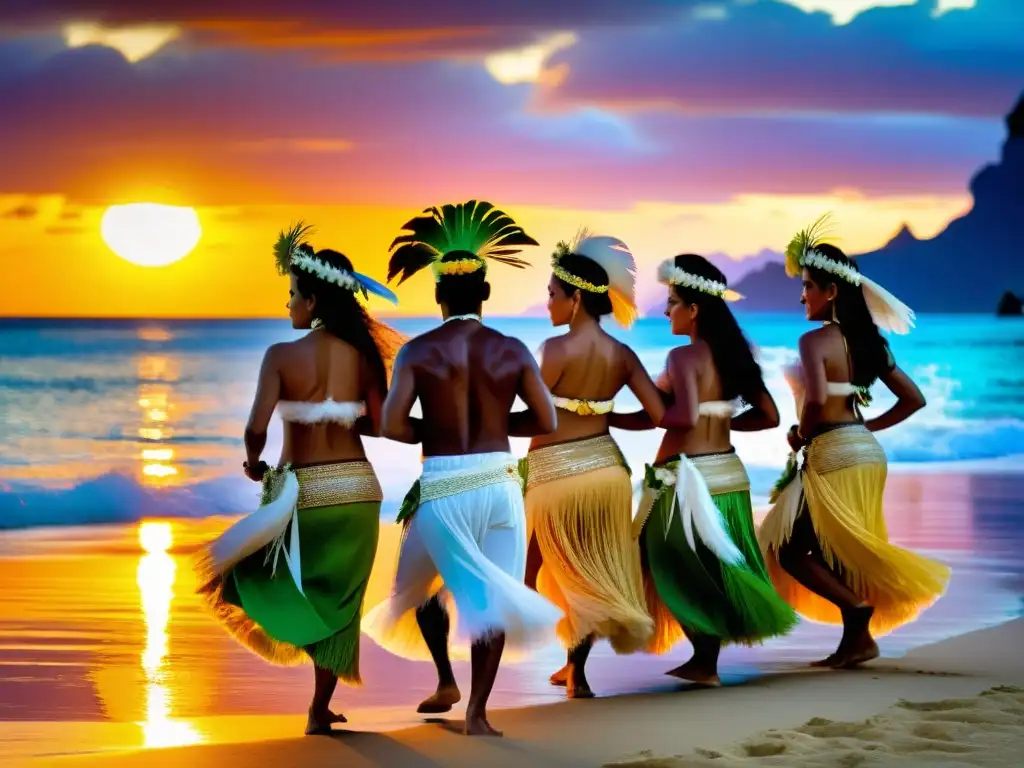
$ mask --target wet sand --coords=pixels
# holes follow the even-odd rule
[[[905,698],[924,700],[967,697],[1014,679],[1010,667],[985,660],[967,676],[917,675],[923,646],[978,628],[998,625],[1022,613],[1024,479],[1017,474],[894,474],[886,494],[892,539],[950,562],[955,575],[948,594],[916,623],[882,639],[883,660],[862,673],[808,672],[802,662],[823,656],[835,646],[838,629],[804,624],[791,635],[755,649],[727,649],[722,660],[725,690],[687,691],[661,673],[688,657],[686,644],[665,657],[615,657],[602,645],[594,653],[590,678],[601,700],[568,703],[545,679],[563,660],[557,646],[501,671],[493,699],[494,723],[509,734],[505,741],[470,744],[436,725],[421,726],[413,706],[433,688],[433,669],[390,657],[364,638],[363,689],[340,689],[335,700],[359,734],[335,738],[299,739],[312,675],[308,668],[270,668],[233,643],[208,617],[194,597],[188,557],[197,544],[230,522],[217,520],[9,533],[0,537],[0,760],[52,759],[68,765],[84,762],[160,765],[295,764],[398,765],[473,765],[478,764],[595,765],[652,750],[659,755],[685,754],[697,747],[722,748],[766,728],[795,728],[815,715],[836,721],[868,717]],[[368,603],[372,603],[390,586],[397,529],[386,526]],[[467,665],[458,664],[455,673],[468,682]],[[902,662],[891,660],[918,648]]]

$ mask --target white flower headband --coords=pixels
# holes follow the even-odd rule
[[[801,268],[808,267],[821,270],[835,276],[856,287],[860,287],[872,319],[880,329],[899,334],[907,334],[915,325],[915,312],[879,284],[862,274],[854,267],[829,258],[816,249],[816,245],[824,242],[829,223],[829,215],[825,214],[810,227],[794,236],[787,247],[785,254],[786,273],[792,277],[799,275]]]
[[[728,288],[725,283],[711,280],[688,272],[676,266],[674,259],[667,259],[660,264],[658,271],[658,279],[662,284],[684,286],[727,301],[735,301],[745,298],[740,294]]]
[[[322,280],[353,292],[360,290],[361,286],[359,282],[351,273],[328,264],[297,248],[292,250],[290,259],[292,264],[302,270],[316,276]]]
[[[389,289],[366,275],[332,266],[301,247],[304,243],[305,236],[313,229],[300,221],[289,230],[281,232],[274,247],[275,260],[280,274],[285,275],[292,266],[319,279],[355,293],[361,293],[365,298],[371,293],[398,305],[397,296]]]

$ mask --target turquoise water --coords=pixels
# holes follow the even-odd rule
[[[188,321],[0,320],[0,528],[135,520],[147,516],[199,516],[240,513],[254,504],[258,490],[241,475],[241,433],[253,395],[258,364],[267,345],[297,336],[284,320]],[[891,339],[898,362],[917,380],[928,400],[928,409],[880,437],[894,465],[1006,459],[1024,450],[1024,322],[977,316],[921,316],[914,334]],[[751,471],[754,495],[765,495],[787,457],[783,431],[796,419],[791,397],[781,375],[782,366],[795,358],[797,338],[811,327],[800,315],[740,314],[740,320],[759,353],[768,383],[782,414],[782,427],[770,432],[735,436],[737,449]],[[418,472],[419,449],[374,439],[367,447],[387,493],[384,514],[389,516]],[[632,345],[653,375],[658,371],[675,340],[662,317],[641,320],[632,331],[611,330]],[[491,324],[534,348],[555,332],[544,318],[495,318]],[[632,466],[640,466],[654,455],[658,435],[617,433]],[[435,319],[400,319],[394,325],[413,335],[435,325]],[[874,410],[885,409],[892,401],[883,386],[876,386]],[[280,427],[273,425],[267,456],[275,459],[280,443]],[[628,409],[637,403],[625,393],[617,407]],[[516,441],[514,450],[525,452],[525,441]]]

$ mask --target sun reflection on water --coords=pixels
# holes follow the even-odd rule
[[[168,383],[177,379],[177,371],[173,360],[164,355],[148,354],[140,357],[137,364],[139,377],[142,381],[139,387],[137,403],[142,411],[143,423],[136,432],[146,446],[141,451],[143,483],[152,486],[166,485],[179,481],[179,467],[172,463],[176,453],[163,442],[172,438],[174,430],[170,423],[173,406],[170,400],[170,388]],[[144,340],[149,337],[140,335]]]
[[[146,629],[146,646],[141,655],[141,664],[146,680],[146,692],[145,721],[141,723],[145,747],[164,747],[192,745],[202,741],[202,735],[187,721],[172,718],[173,699],[168,683],[167,655],[168,651],[168,628],[177,566],[169,551],[173,544],[173,530],[170,522],[142,521],[138,531],[139,543],[145,553],[140,559],[137,572],[137,582]]]

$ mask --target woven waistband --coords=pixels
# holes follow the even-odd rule
[[[862,424],[851,424],[824,432],[813,438],[806,449],[806,464],[814,473],[821,474],[836,471],[862,464],[886,464],[886,457],[884,451],[872,433]]]
[[[603,434],[594,437],[546,446],[530,451],[527,456],[527,490],[541,484],[584,473],[612,467],[626,467],[619,447],[609,434]]]
[[[430,501],[480,489],[488,486],[505,482],[514,482],[522,489],[522,479],[519,473],[517,462],[505,462],[488,467],[472,468],[460,471],[426,474],[419,480],[419,503]]]
[[[304,467],[293,470],[299,485],[298,508],[303,509],[349,503],[357,503],[382,502],[383,492],[372,467],[367,461],[349,461],[338,463]]]
[[[733,448],[728,451],[687,456],[704,478],[711,495],[735,492],[749,491],[750,487],[749,477],[742,462]],[[673,458],[656,466],[676,470],[680,459]]]

